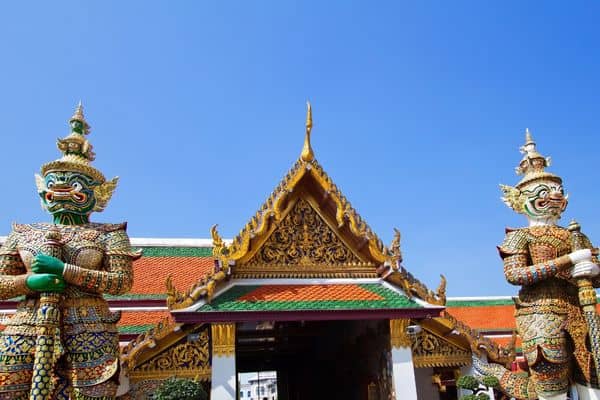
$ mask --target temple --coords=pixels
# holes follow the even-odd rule
[[[458,398],[457,377],[472,372],[472,357],[483,357],[516,372],[524,367],[514,316],[515,307],[512,298],[447,298],[445,277],[434,291],[418,280],[403,264],[400,232],[396,230],[393,241],[386,246],[350,203],[317,160],[311,145],[312,111],[308,105],[304,143],[298,159],[255,214],[248,219],[234,239],[223,239],[214,225],[210,230],[210,239],[131,238],[132,251],[144,254],[133,261],[133,285],[127,294],[105,294],[110,310],[121,314],[118,327],[121,350],[121,369],[118,394],[122,399],[149,399],[162,382],[172,376],[199,380],[212,399],[224,400],[264,398],[284,400],[344,398],[362,400],[407,399],[445,400]],[[0,301],[0,312],[5,321],[15,313],[19,299]],[[262,386],[252,379],[243,380],[244,374],[262,372],[270,384]],[[272,393],[256,393],[261,386]]]

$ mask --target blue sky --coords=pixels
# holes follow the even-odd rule
[[[222,236],[231,237],[239,231],[299,156],[304,135],[305,101],[311,99],[314,115],[313,146],[318,160],[360,213],[387,244],[391,241],[394,226],[402,230],[406,268],[433,289],[444,272],[450,296],[514,295],[518,288],[505,283],[495,246],[502,241],[505,226],[521,226],[526,220],[501,204],[498,183],[516,184],[515,170],[526,127],[530,128],[542,154],[553,157],[551,171],[562,176],[571,201],[562,223],[576,217],[593,241],[600,242],[597,163],[600,101],[599,3],[595,2],[386,2],[317,1],[161,2],[22,2],[7,2],[0,6],[0,166],[5,174],[0,206],[0,234],[8,234],[11,222],[49,221],[49,217],[40,209],[33,178],[42,163],[58,158],[54,140],[67,134],[67,122],[78,99],[83,99],[97,156],[95,165],[109,177],[121,176],[120,186],[107,210],[92,219],[105,222],[129,221],[129,234],[135,237],[208,237],[211,224],[219,223]]]

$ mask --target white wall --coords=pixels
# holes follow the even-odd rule
[[[213,356],[212,363],[212,371],[211,394],[210,398],[213,400],[236,400],[237,390],[235,356],[232,355],[228,356]]]

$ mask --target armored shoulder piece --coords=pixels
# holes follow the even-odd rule
[[[507,228],[505,238],[502,244],[498,248],[501,257],[504,258],[511,255],[520,254],[528,254],[528,244],[530,235],[527,228],[523,228],[517,229]]]

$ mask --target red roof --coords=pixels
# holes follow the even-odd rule
[[[171,275],[175,286],[178,290],[184,291],[188,289],[203,277],[213,271],[214,267],[214,259],[211,257],[142,257],[134,262],[134,285],[128,294],[166,294],[166,288],[165,283],[168,276]]]

